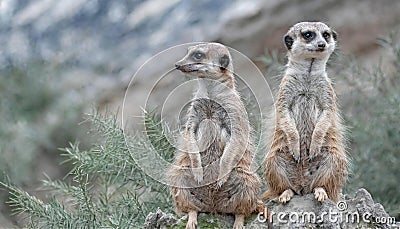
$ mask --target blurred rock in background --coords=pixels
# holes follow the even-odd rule
[[[399,16],[400,2],[392,0],[374,1],[330,1],[315,0],[299,1],[279,0],[249,1],[181,1],[177,0],[169,1],[156,0],[144,1],[121,1],[77,0],[72,2],[65,0],[58,1],[46,0],[35,1],[19,0],[3,0],[0,7],[0,41],[2,48],[0,55],[0,67],[15,66],[26,66],[33,61],[41,60],[55,64],[60,64],[66,67],[61,76],[55,76],[60,83],[71,89],[80,88],[79,93],[89,101],[113,104],[114,109],[120,105],[121,96],[132,75],[147,59],[166,48],[188,42],[199,41],[218,41],[234,48],[253,59],[263,54],[266,48],[283,50],[282,36],[291,25],[297,22],[306,20],[323,21],[336,28],[339,35],[340,48],[345,54],[360,55],[364,59],[376,56],[377,46],[375,37],[383,35],[399,24]],[[171,63],[160,63],[153,68],[164,71]]]

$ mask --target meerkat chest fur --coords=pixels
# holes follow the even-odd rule
[[[199,86],[190,107],[187,127],[195,133],[195,139],[199,148],[203,160],[202,161],[203,166],[211,163],[221,157],[224,149],[231,136],[231,122],[229,114],[229,108],[233,108],[230,103],[232,99],[237,97],[236,93],[222,84],[218,82],[205,79],[199,79]]]
[[[331,103],[330,86],[330,82],[325,71],[325,67],[323,61],[322,63],[318,60],[303,61],[303,68],[297,66],[295,67],[290,67],[285,75],[283,90],[283,95],[287,101],[289,111],[295,122],[297,129],[299,132],[302,149],[307,150],[309,146],[315,125],[322,111],[329,108]]]

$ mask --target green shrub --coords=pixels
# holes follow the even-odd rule
[[[28,214],[30,221],[29,227],[54,228],[100,228],[104,227],[117,228],[132,228],[141,227],[147,214],[151,211],[155,211],[159,207],[166,210],[172,211],[172,203],[167,186],[146,175],[137,163],[139,159],[144,159],[154,150],[168,160],[173,154],[174,148],[169,146],[166,138],[162,131],[160,121],[153,115],[146,113],[145,122],[149,138],[139,135],[127,136],[117,123],[116,117],[97,114],[90,115],[88,119],[93,125],[94,129],[90,134],[99,133],[99,142],[86,152],[79,149],[79,144],[72,144],[68,149],[63,149],[66,162],[74,166],[69,175],[72,177],[72,182],[45,180],[43,185],[57,194],[46,203],[36,198],[8,183],[4,184],[10,191],[11,197],[9,203],[17,213],[23,212]]]
[[[350,142],[350,152],[353,160],[352,165],[352,174],[348,182],[348,190],[354,190],[360,187],[366,188],[376,200],[382,203],[392,215],[400,214],[400,189],[399,183],[400,171],[399,167],[400,161],[400,55],[400,43],[395,43],[397,35],[393,33],[387,38],[379,40],[387,52],[386,63],[382,62],[371,68],[361,66],[353,60],[346,61],[349,65],[342,75],[342,79],[350,88],[347,100],[348,103],[344,109],[345,118],[350,128],[350,134],[348,135]]]

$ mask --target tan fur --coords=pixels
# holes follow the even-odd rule
[[[235,215],[235,228],[243,227],[244,217],[250,215],[258,207],[257,197],[261,184],[257,174],[250,169],[253,155],[251,131],[245,108],[235,87],[232,63],[232,59],[227,48],[220,44],[214,43],[206,43],[190,47],[186,56],[176,64],[177,69],[191,76],[195,76],[198,80],[199,86],[187,114],[187,121],[183,136],[179,143],[179,147],[174,164],[167,174],[177,212],[189,213],[187,228],[194,228],[197,222],[197,212],[222,213],[230,213]]]
[[[327,197],[335,202],[339,201],[339,195],[346,179],[349,161],[345,149],[344,129],[337,107],[337,99],[331,82],[326,73],[326,63],[336,44],[336,33],[322,22],[302,22],[293,26],[283,38],[288,49],[288,61],[287,68],[281,83],[275,105],[275,127],[269,152],[266,157],[264,176],[270,188],[262,195],[263,199],[277,198],[281,202],[286,202],[291,198],[290,191],[300,195],[314,192],[317,201],[324,201]],[[313,39],[306,39],[309,34]]]

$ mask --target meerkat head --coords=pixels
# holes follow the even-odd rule
[[[201,78],[206,78],[214,80],[233,80],[233,73],[232,75],[233,68],[231,55],[226,47],[218,43],[205,43],[189,47],[187,53],[184,58],[179,61],[174,66],[179,70],[189,75]]]
[[[321,59],[327,59],[334,50],[335,48],[337,37],[337,33],[325,24],[321,22],[300,22],[291,27],[287,33],[284,37],[284,42],[289,52],[289,58],[296,58],[306,59],[310,58]]]

